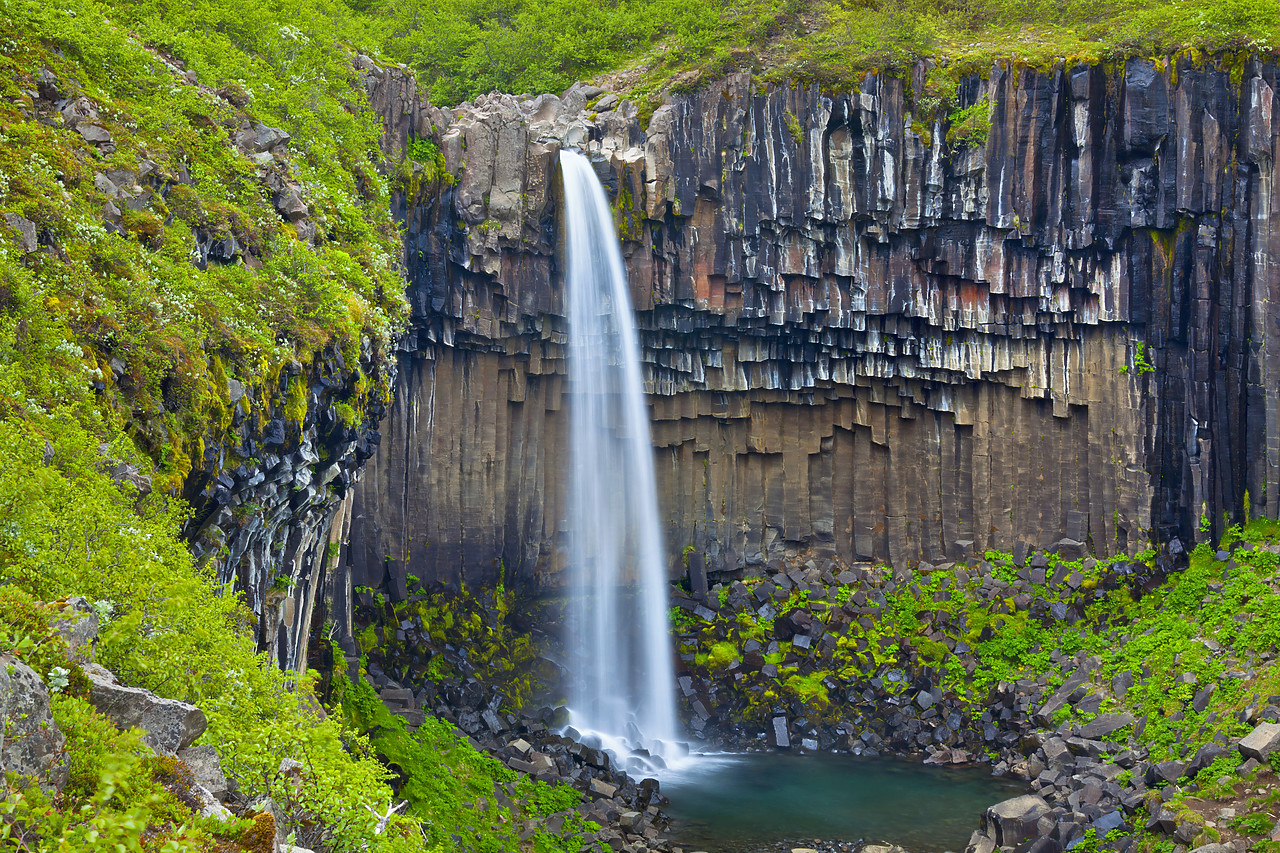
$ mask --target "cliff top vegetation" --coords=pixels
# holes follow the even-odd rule
[[[748,71],[773,79],[806,79],[833,85],[851,85],[867,70],[903,71],[922,58],[960,73],[983,72],[1000,60],[1046,65],[1062,61],[1097,62],[1132,56],[1156,56],[1179,52],[1215,53],[1234,50],[1269,52],[1280,45],[1280,2],[1273,0],[970,0],[617,0],[608,4],[561,0],[381,0],[366,6],[372,31],[392,57],[413,67],[430,89],[434,102],[449,106],[493,90],[515,93],[559,92],[576,80],[592,78],[639,96],[691,88],[733,71]]]

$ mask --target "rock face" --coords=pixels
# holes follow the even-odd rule
[[[207,720],[203,711],[188,703],[160,697],[146,690],[119,684],[112,673],[99,666],[91,664],[84,669],[91,683],[89,701],[121,729],[137,727],[145,731],[142,741],[158,753],[171,756],[188,747],[202,734],[207,726]]]
[[[1247,489],[1255,512],[1276,516],[1280,499],[1280,343],[1271,305],[1279,295],[1280,217],[1271,189],[1276,170],[1275,65],[1249,62],[1236,83],[1227,70],[1133,60],[1112,69],[1082,66],[1045,72],[1002,66],[960,85],[960,105],[990,103],[991,129],[983,143],[950,148],[945,119],[918,111],[904,81],[870,74],[856,93],[787,86],[760,88],[737,76],[659,108],[644,128],[630,102],[592,111],[596,90],[578,86],[559,97],[490,96],[448,112],[430,107],[404,74],[364,62],[364,75],[394,154],[412,137],[436,139],[455,179],[400,197],[416,325],[402,359],[399,390],[382,442],[351,505],[349,564],[355,585],[448,578],[552,580],[559,570],[567,432],[556,156],[562,144],[588,151],[614,202],[642,337],[660,495],[671,564],[691,544],[714,572],[806,550],[847,559],[940,560],[1020,543],[1079,553],[1136,551],[1154,537],[1195,539],[1200,517],[1238,519]]]
[[[355,399],[357,376],[373,377],[396,367],[394,359],[366,346],[358,364],[348,364],[337,350],[282,372],[279,398],[269,405],[269,417],[263,421],[238,404],[244,391],[239,382],[229,380],[228,389],[234,411],[230,432],[223,440],[206,437],[203,464],[188,477],[184,494],[196,510],[185,532],[196,558],[216,561],[220,581],[234,585],[257,616],[256,639],[282,669],[298,671],[306,667],[312,619],[326,589],[330,544],[345,534],[350,488],[381,437],[375,425],[385,408],[377,401],[369,403],[365,422],[347,426],[337,414],[337,405]],[[290,418],[283,401],[291,382],[303,384],[307,406],[301,420]]]
[[[3,724],[0,734],[0,772],[13,773],[31,778],[46,792],[60,791],[69,779],[69,766],[65,751],[65,737],[52,717],[48,689],[38,674],[25,664],[12,658],[0,656],[0,720]]]

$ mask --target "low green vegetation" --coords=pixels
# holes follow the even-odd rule
[[[1249,729],[1240,712],[1265,705],[1269,696],[1280,694],[1280,670],[1271,654],[1280,644],[1280,524],[1265,519],[1230,529],[1221,546],[1232,549],[1230,562],[1218,561],[1213,547],[1203,543],[1191,553],[1189,566],[1149,592],[1143,588],[1144,572],[1118,576],[1110,569],[1121,559],[1067,561],[1050,554],[1044,576],[1070,579],[1070,583],[1030,585],[1036,600],[1063,603],[1062,619],[1000,593],[974,566],[924,571],[902,584],[887,584],[890,569],[864,583],[837,587],[818,601],[806,588],[773,605],[778,618],[801,611],[822,622],[834,644],[799,650],[787,643],[762,659],[777,668],[776,678],[747,669],[739,679],[721,680],[726,689],[745,692],[748,718],[762,720],[781,699],[810,707],[817,719],[840,720],[841,704],[827,702],[828,692],[860,685],[879,675],[886,692],[907,690],[914,678],[890,678],[888,673],[933,670],[943,689],[968,707],[975,722],[995,685],[1048,676],[1050,688],[1062,683],[1082,656],[1095,658],[1094,681],[1105,686],[1126,673],[1133,681],[1127,692],[1102,691],[1098,712],[1083,713],[1066,706],[1054,723],[1087,721],[1096,713],[1128,711],[1142,724],[1130,730],[1156,761],[1188,755],[1215,736],[1240,737]],[[714,679],[729,659],[748,659],[746,644],[754,640],[764,649],[774,637],[775,621],[746,608],[732,615],[724,608],[709,622],[681,609],[676,629],[693,666]],[[1008,554],[988,551],[985,560],[995,584],[1016,582],[1023,572]],[[868,603],[867,616],[851,620],[841,609],[855,597]],[[1139,555],[1139,563],[1155,559],[1153,551]]]
[[[487,853],[529,849],[542,853],[578,851],[581,837],[600,828],[571,811],[582,801],[577,790],[521,777],[491,756],[480,753],[447,723],[432,716],[411,733],[402,718],[390,713],[366,681],[353,685],[343,676],[335,682],[335,696],[352,728],[368,733],[370,746],[383,760],[398,769],[403,778],[398,795],[409,802],[409,813],[421,819],[424,834],[441,849],[459,849]],[[527,818],[537,826],[527,844],[521,844],[519,829]],[[566,812],[563,824],[555,831],[539,819]],[[510,805],[504,805],[498,795],[509,796]]]
[[[521,709],[536,689],[546,686],[537,682],[535,670],[536,655],[530,634],[516,629],[509,618],[516,601],[516,594],[502,586],[474,591],[468,588],[424,590],[411,576],[410,583],[412,594],[408,600],[393,602],[370,588],[357,589],[371,596],[373,605],[358,607],[354,615],[362,661],[375,660],[383,669],[408,682],[424,671],[432,680],[461,679],[475,675],[502,693],[508,708]],[[466,650],[467,671],[459,671],[446,652],[450,646]]]
[[[1048,66],[1062,62],[1102,62],[1129,56],[1157,56],[1178,52],[1266,51],[1280,45],[1280,2],[1193,0],[967,0],[955,4],[926,0],[880,3],[851,0],[687,0],[621,0],[603,5],[553,0],[414,0],[362,4],[386,52],[416,69],[438,103],[451,105],[493,90],[517,93],[559,92],[575,81],[616,72],[616,83],[644,102],[665,91],[684,91],[739,69],[770,79],[797,79],[855,88],[867,70],[903,71],[923,57],[934,62],[924,91],[916,93],[927,111],[956,108],[956,84],[963,75],[988,73],[996,61],[1013,61]]]

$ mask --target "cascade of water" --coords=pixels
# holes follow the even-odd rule
[[[631,770],[653,774],[675,760],[677,729],[663,547],[658,515],[651,443],[635,327],[619,245],[607,198],[587,159],[574,151],[560,152],[564,188],[570,428],[569,531],[570,594],[567,643],[571,676],[570,701],[573,725],[586,735],[595,736]]]

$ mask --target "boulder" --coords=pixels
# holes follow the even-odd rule
[[[980,830],[975,830],[972,834],[964,853],[994,853],[996,846],[994,841],[984,832]]]
[[[146,731],[142,741],[160,754],[173,755],[191,745],[205,730],[207,723],[204,713],[198,708],[185,702],[159,697],[149,691],[119,684],[112,673],[93,663],[84,668],[91,683],[89,702],[121,728],[137,727]]]
[[[275,195],[275,205],[278,211],[283,217],[291,222],[296,222],[308,215],[308,208],[302,198],[298,187],[289,185]]]
[[[18,246],[23,254],[29,254],[35,252],[38,247],[37,229],[34,223],[17,214],[7,212],[2,215],[5,222],[18,234]]]
[[[1036,826],[1039,819],[1050,811],[1050,806],[1042,797],[1032,794],[1028,794],[1000,802],[988,808],[983,817],[983,825],[998,847],[1016,847],[1034,838],[1037,832]]]
[[[1238,743],[1238,749],[1245,758],[1253,758],[1264,762],[1280,745],[1280,724],[1265,722],[1256,727]]]
[[[772,718],[768,734],[770,744],[778,748],[790,748],[790,741],[786,717],[782,716],[776,716]]]
[[[82,663],[92,661],[94,650],[93,646],[97,639],[99,630],[99,616],[90,602],[83,597],[77,596],[69,599],[60,617],[51,623],[51,628],[67,642],[69,653],[73,659]]]
[[[96,123],[82,122],[74,128],[87,142],[99,145],[111,143],[113,140],[112,134],[104,127]]]
[[[589,784],[589,792],[594,796],[606,799],[611,799],[617,792],[617,787],[600,779],[592,779]]]
[[[1063,739],[1056,737],[1051,737],[1044,743],[1043,748],[1049,769],[1060,770],[1073,762],[1073,756],[1067,744]]]
[[[218,801],[225,801],[230,795],[230,784],[220,764],[220,758],[215,747],[206,744],[179,750],[175,756],[189,767],[195,780],[212,794]]]
[[[238,133],[235,140],[238,147],[254,153],[265,153],[288,142],[292,138],[287,132],[258,123],[256,123],[250,127]]]
[[[1080,737],[1091,740],[1097,740],[1105,737],[1133,723],[1134,719],[1132,715],[1128,713],[1118,714],[1101,714],[1088,723],[1080,727],[1078,733]]]
[[[0,659],[0,715],[4,722],[0,737],[0,770],[31,778],[46,792],[51,793],[61,789],[68,781],[69,767],[64,749],[66,739],[51,716],[49,691],[38,674],[25,664],[13,658],[3,655]]]
[[[1186,774],[1187,762],[1172,760],[1151,765],[1148,769],[1145,777],[1147,784],[1153,786],[1163,783],[1174,784]]]

